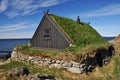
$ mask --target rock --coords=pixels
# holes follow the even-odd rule
[[[50,59],[46,58],[43,60],[47,61]]]
[[[49,61],[48,63],[47,61],[43,63],[44,68],[45,67],[49,65]]]
[[[16,52],[14,50],[11,54],[11,58],[15,58],[16,56]]]
[[[29,56],[28,59],[29,60],[35,59],[35,57]]]
[[[31,75],[31,74],[27,76],[27,80],[55,80],[54,76],[43,75],[37,74]]]
[[[7,75],[5,80],[8,79],[12,80],[11,79],[11,78],[15,80],[55,80],[54,76],[42,75],[38,74],[40,73],[32,74],[31,74],[27,68],[23,67],[15,67],[17,68],[13,68],[8,74],[9,75]],[[2,79],[3,79],[3,78],[2,77]]]
[[[72,66],[78,68],[80,67],[80,63],[72,61],[70,62],[74,65]]]
[[[38,73],[33,75],[31,74],[29,74],[26,79],[29,80],[40,80],[39,75]]]
[[[73,73],[76,73],[81,74],[83,72],[79,69],[81,68],[72,67],[70,68],[67,69],[67,70]]]
[[[70,62],[64,62],[62,65],[63,69],[64,68],[72,67],[73,64]]]
[[[80,68],[84,68],[85,67],[85,63],[81,64],[80,63]]]
[[[28,69],[24,67],[16,67],[18,68],[14,68],[7,74],[10,76],[18,76],[19,77],[21,75],[28,75],[30,73]]]
[[[61,69],[63,67],[59,64],[54,63],[56,64],[52,64],[48,67],[50,68],[54,68]]]
[[[80,68],[80,69],[82,73],[87,71],[85,69],[87,68]]]
[[[33,64],[37,65],[41,62],[35,60],[33,63]]]
[[[40,80],[57,80],[53,77],[55,76],[52,76],[42,75],[38,78],[40,78]]]
[[[54,63],[57,61],[53,60],[50,62]]]
[[[60,64],[60,60],[56,60],[56,63],[59,64]]]

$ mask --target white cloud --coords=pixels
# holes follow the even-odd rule
[[[120,4],[112,4],[114,5],[109,5],[99,9],[85,12],[81,13],[73,14],[69,16],[76,17],[78,15],[80,15],[82,17],[95,17],[104,16],[115,15],[120,14]]]
[[[0,39],[5,39],[14,38],[12,39],[19,38],[32,38],[33,34],[32,32],[19,32],[17,33],[1,33],[0,35]]]
[[[13,24],[4,26],[0,26],[0,39],[11,38],[31,38],[33,35],[35,31],[37,24],[33,24],[23,23],[16,23],[18,24]],[[21,31],[22,30],[24,31]]]
[[[0,33],[10,32],[8,31],[12,32],[15,31],[17,34],[17,31],[24,30],[32,29],[31,30],[34,28],[36,28],[37,24],[29,24],[24,22],[24,23],[10,24],[11,25],[0,26]]]
[[[38,7],[47,7],[52,6],[63,3],[67,1],[71,1],[69,0],[45,0],[45,2],[42,2],[40,6]]]
[[[8,4],[8,0],[1,0],[0,5],[0,13],[5,11],[7,8]]]
[[[0,26],[0,32],[6,32],[19,30],[24,29],[28,27],[26,23],[19,23],[17,24],[4,26]]]
[[[67,2],[68,1],[72,1],[70,0],[28,0],[30,1],[26,0],[10,0],[8,5],[6,6],[9,6],[11,10],[6,12],[6,15],[10,18],[12,18],[18,16],[22,16],[27,15],[34,14],[34,11],[36,13],[41,11],[35,11],[38,9],[52,6]]]
[[[6,13],[9,18],[12,18],[17,16],[21,14],[15,11],[11,11],[13,12],[8,12]]]

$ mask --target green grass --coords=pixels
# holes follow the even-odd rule
[[[63,70],[58,69],[54,68],[48,68],[38,67],[28,64],[21,62],[12,60],[10,63],[2,65],[0,65],[0,69],[5,69],[4,74],[4,75],[8,72],[13,68],[23,66],[30,70],[31,73],[38,73],[42,75],[46,75],[53,76],[58,79],[67,80],[65,79],[69,80],[73,80],[67,77],[63,74]],[[13,78],[9,79],[11,80]],[[0,78],[1,80],[1,75]],[[2,74],[2,76],[3,76],[3,75]]]
[[[115,68],[113,73],[116,77],[120,77],[120,56],[114,56],[113,58],[115,62]]]
[[[62,50],[47,50],[35,48],[30,47],[26,44],[21,44],[23,45],[17,45],[15,48],[17,49],[14,51],[22,52],[24,54],[35,55],[48,56],[56,56],[59,52],[60,51]]]
[[[76,46],[80,46],[83,47],[87,45],[91,45],[96,44],[94,45],[99,44],[97,45],[102,44],[100,45],[107,43],[107,41],[103,39],[99,33],[88,24],[86,23],[80,22],[83,24],[77,24],[77,22],[71,19],[59,16],[52,14],[51,15],[54,20],[55,18],[56,23],[61,26],[58,27],[62,27],[61,28],[66,34],[67,35],[69,36],[72,41],[73,39],[73,43],[74,42]]]
[[[101,67],[103,68],[99,68],[101,74],[103,74],[106,79],[109,80],[119,80],[120,78],[120,57],[119,59],[120,56],[113,56],[111,62],[106,66]],[[102,80],[102,79],[103,78],[99,79]]]

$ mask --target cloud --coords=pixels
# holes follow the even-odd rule
[[[15,11],[11,11],[13,12],[7,12],[7,15],[9,18],[13,18],[21,14]]]
[[[17,33],[1,33],[0,35],[0,39],[6,39],[13,38],[11,39],[20,38],[32,38],[33,34],[32,32],[19,32]]]
[[[71,15],[73,17],[78,16],[76,15],[80,15],[80,16],[85,18],[88,17],[95,17],[104,16],[115,15],[120,14],[120,4],[112,4],[114,5],[109,5],[99,9],[85,12],[81,13],[79,13]]]
[[[16,24],[7,25],[3,26],[0,26],[0,38],[4,39],[7,38],[31,38],[33,35],[35,31],[37,24],[33,24],[23,23],[18,23]]]
[[[9,0],[9,2],[9,4],[7,4],[8,1],[6,0],[1,1],[3,2],[4,1],[5,2],[6,1],[6,4],[4,3],[5,8],[1,8],[4,10],[2,11],[1,9],[2,12],[6,10],[7,8],[11,8],[10,9],[9,11],[6,11],[6,15],[10,18],[12,18],[18,16],[23,16],[33,14],[41,11],[37,11],[38,9],[52,6],[64,3],[68,1],[72,1],[70,0],[28,0],[30,1],[26,0]],[[7,7],[8,6],[10,7]]]
[[[27,27],[26,23],[19,23],[17,24],[4,26],[0,26],[0,32],[6,32],[19,30],[27,28]]]
[[[0,3],[0,13],[4,12],[7,8],[8,4],[8,0],[2,0]]]

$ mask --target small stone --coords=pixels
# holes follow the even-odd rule
[[[11,58],[15,58],[16,56],[16,52],[14,50],[11,54]]]
[[[53,60],[50,62],[54,63],[57,61]]]
[[[34,57],[29,56],[28,59],[30,60],[34,59]]]
[[[49,59],[47,58],[43,59],[46,61]]]
[[[67,70],[73,73],[76,73],[81,74],[82,73],[80,69],[81,68],[72,67],[70,68],[67,69]]]
[[[50,68],[54,68],[61,69],[63,67],[59,64],[52,64],[48,67]]]
[[[40,74],[35,74],[33,75],[31,74],[27,76],[27,80],[40,80],[39,75]]]
[[[65,62],[61,65],[65,68],[72,67],[73,64],[70,62]]]
[[[85,63],[81,64],[80,63],[80,68],[81,68],[85,67]]]
[[[72,66],[78,68],[80,67],[80,63],[72,61],[70,62],[74,65]]]
[[[59,64],[60,64],[60,60],[56,60],[56,63]]]
[[[44,62],[43,65],[44,66],[48,66],[50,64],[48,62]]]

